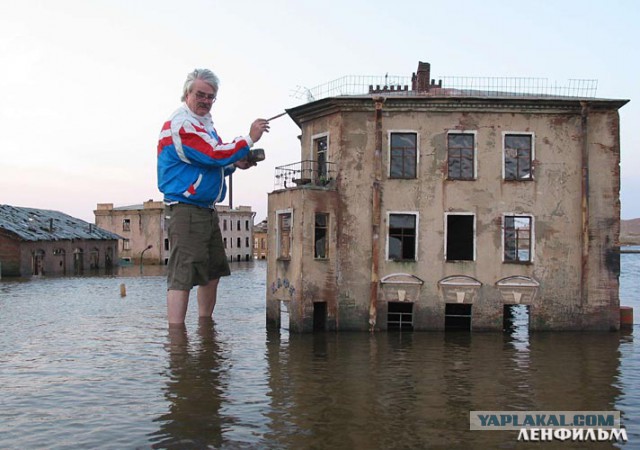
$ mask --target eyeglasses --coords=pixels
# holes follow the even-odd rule
[[[216,94],[207,94],[200,91],[196,91],[195,95],[198,100],[202,100],[206,99],[212,102],[215,102],[217,97],[216,98]]]

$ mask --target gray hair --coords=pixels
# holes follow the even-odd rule
[[[190,92],[194,81],[198,79],[202,80],[211,86],[217,92],[219,84],[219,79],[211,70],[207,69],[195,69],[193,72],[189,73],[183,87],[183,94],[181,100],[184,102],[188,93]]]

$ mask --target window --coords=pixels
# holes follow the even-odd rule
[[[472,313],[472,304],[447,303],[445,306],[445,331],[471,331]]]
[[[241,229],[241,221],[239,220],[237,220],[237,231],[240,231]]]
[[[413,330],[413,303],[407,302],[388,302],[387,321],[387,329],[392,330],[409,331]]]
[[[390,213],[388,217],[388,260],[395,260],[399,261],[416,260],[417,228],[416,224],[417,220],[417,215],[413,213],[406,213],[402,214],[396,213]]]
[[[126,218],[128,219],[123,219],[123,231],[130,231],[130,219]]]
[[[223,231],[227,231],[227,221],[225,218],[223,221]]]
[[[533,179],[532,165],[533,159],[533,144],[532,146],[533,136],[530,134],[504,134],[504,179],[520,181]]]
[[[327,252],[328,244],[328,233],[329,215],[325,213],[316,213],[315,216],[314,241],[314,259],[328,259],[328,250]]]
[[[170,239],[166,238],[164,240],[164,249],[165,251],[169,251],[169,240]]]
[[[227,249],[227,238],[225,238],[227,237],[223,238],[224,246],[225,249]]]
[[[411,179],[416,178],[417,154],[417,133],[391,133],[390,138],[390,163],[389,178],[404,179]]]
[[[475,179],[475,135],[472,133],[449,133],[447,137],[448,157],[448,179],[453,180],[471,180]]]
[[[313,139],[313,145],[314,157],[316,161],[317,167],[317,175],[316,179],[327,178],[327,160],[328,140],[328,136],[324,135]]]
[[[237,237],[237,248],[241,248],[241,238],[239,237]]]
[[[278,214],[278,240],[279,244],[278,251],[278,259],[290,259],[291,255],[292,233],[291,234],[292,222],[292,213],[288,212]]]
[[[245,247],[249,248],[250,246],[250,241],[249,237],[246,237],[245,240]]]
[[[446,219],[446,244],[445,255],[446,261],[473,261],[475,258],[475,249],[474,234],[475,216],[471,214],[447,214]]]
[[[533,218],[530,216],[504,216],[504,262],[515,263],[527,263],[532,261],[532,252],[533,242],[532,238],[533,232]]]
[[[246,231],[249,231],[250,229],[249,222],[250,224],[249,220],[246,220],[245,223],[245,227]]]
[[[123,250],[130,250],[130,240],[128,239],[123,239]]]

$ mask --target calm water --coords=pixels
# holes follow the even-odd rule
[[[640,351],[632,333],[529,333],[520,327],[511,335],[496,333],[373,333],[294,335],[266,332],[264,302],[266,265],[262,262],[235,264],[233,276],[222,281],[214,323],[199,324],[193,299],[185,329],[168,330],[165,323],[165,279],[148,266],[143,277],[135,267],[115,277],[33,279],[27,282],[0,280],[0,449],[268,448],[281,449],[516,448],[517,432],[469,431],[469,410],[621,410],[630,441],[624,448],[640,448]],[[640,323],[640,254],[622,256],[621,303],[635,307],[635,324]],[[561,448],[612,448],[611,444],[574,445],[565,442]],[[127,296],[120,298],[120,283],[126,284]]]

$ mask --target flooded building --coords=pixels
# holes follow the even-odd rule
[[[267,259],[268,251],[268,222],[266,219],[254,226],[254,249],[253,251],[254,259]]]
[[[111,203],[99,203],[94,211],[96,225],[120,235],[119,251],[121,262],[140,264],[166,264],[169,256],[169,245],[167,233],[164,224],[164,202],[149,200],[140,204],[116,207]]]
[[[43,275],[80,275],[87,271],[110,270],[116,264],[118,255],[118,235],[100,228],[95,225],[57,211],[4,205],[0,205],[0,277],[23,277]]]
[[[117,207],[110,203],[100,203],[94,212],[97,225],[120,235],[120,257],[123,261],[138,264],[167,264],[170,252],[166,218],[164,212],[164,202],[149,200],[142,204]],[[250,206],[241,206],[234,208],[224,205],[217,205],[219,220],[227,257],[229,261],[247,261],[252,259],[253,227],[253,219],[255,215]]]
[[[614,330],[619,328],[619,299],[618,295],[620,207],[620,167],[619,110],[628,100],[595,98],[595,90],[547,91],[531,80],[524,91],[520,82],[511,85],[506,78],[481,89],[475,79],[457,88],[451,79],[437,82],[430,78],[430,65],[422,62],[408,83],[370,85],[362,94],[330,94],[286,111],[301,129],[301,161],[276,168],[276,189],[269,196],[268,214],[269,232],[267,326],[279,327],[287,320],[290,331],[335,330],[502,330],[515,305],[525,305],[530,330]]]
[[[253,257],[253,224],[255,215],[250,206],[240,206],[233,208],[223,205],[216,205],[226,254],[228,261],[250,261]]]

